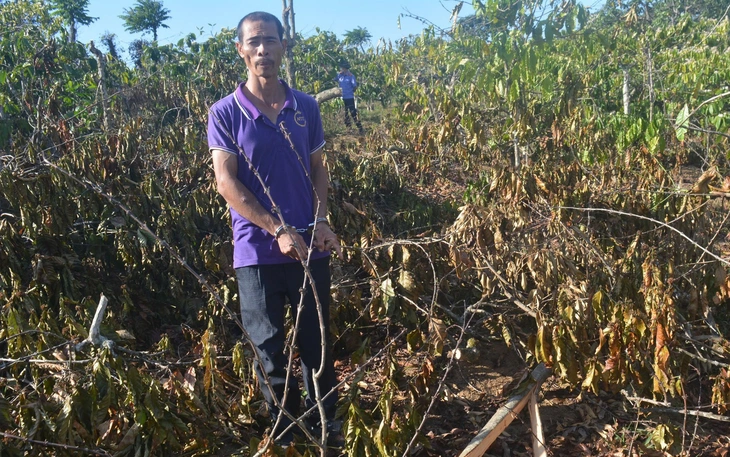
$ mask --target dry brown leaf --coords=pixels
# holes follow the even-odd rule
[[[343,201],[342,200],[342,205],[347,212],[351,214],[356,215],[366,216],[366,214],[362,211],[349,202]]]

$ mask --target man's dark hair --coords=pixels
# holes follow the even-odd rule
[[[239,42],[243,42],[243,24],[246,22],[250,22],[259,21],[269,23],[273,23],[276,25],[278,34],[280,40],[283,40],[284,30],[283,26],[280,20],[275,16],[267,12],[256,11],[248,14],[241,19],[237,27],[237,34]]]

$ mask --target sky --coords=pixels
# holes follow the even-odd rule
[[[335,33],[340,40],[345,32],[360,27],[366,28],[372,36],[371,44],[376,45],[380,37],[394,41],[412,34],[419,34],[426,25],[408,15],[418,16],[443,28],[449,27],[451,12],[460,1],[454,0],[293,0],[297,32],[305,37],[317,34],[316,28]],[[169,27],[158,30],[158,44],[174,43],[191,33],[195,33],[201,42],[224,27],[233,28],[245,14],[258,10],[270,12],[281,19],[283,0],[234,1],[230,0],[162,0],[165,8],[169,9],[171,18],[166,23]],[[93,40],[98,44],[102,35],[107,31],[116,34],[119,49],[126,51],[131,41],[140,38],[151,40],[151,35],[130,34],[124,30],[123,21],[118,16],[134,6],[136,0],[89,0],[88,15],[99,19],[89,25],[78,27],[77,41],[85,43]],[[466,0],[461,10],[460,17],[472,14],[471,0]]]

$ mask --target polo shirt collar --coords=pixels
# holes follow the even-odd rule
[[[252,120],[257,119],[263,115],[260,111],[245,95],[243,91],[243,88],[247,81],[243,81],[237,88],[235,92],[235,99],[239,108],[248,120]],[[292,109],[296,111],[298,107],[298,103],[291,88],[281,79],[279,79],[279,83],[285,88],[285,101],[282,109]]]

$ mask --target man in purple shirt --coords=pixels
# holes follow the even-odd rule
[[[312,97],[290,88],[277,77],[286,46],[280,21],[270,13],[254,12],[239,21],[236,49],[248,68],[248,79],[231,94],[214,104],[209,113],[208,138],[218,190],[230,207],[234,242],[234,265],[238,282],[242,321],[246,332],[256,347],[260,360],[255,365],[260,387],[269,407],[274,423],[273,435],[281,445],[290,444],[292,437],[291,420],[281,412],[280,405],[293,417],[298,417],[301,397],[297,381],[287,370],[289,360],[286,348],[285,303],[288,299],[294,321],[308,408],[317,405],[320,399],[326,415],[325,430],[335,435],[336,380],[329,341],[329,254],[332,249],[342,258],[341,248],[326,219],[328,179],[322,156],[324,137],[318,105]],[[310,425],[321,425],[317,408],[308,418]],[[304,263],[312,274],[313,284],[305,277]],[[320,380],[315,382],[315,373],[321,372]],[[304,294],[299,293],[307,282]]]

